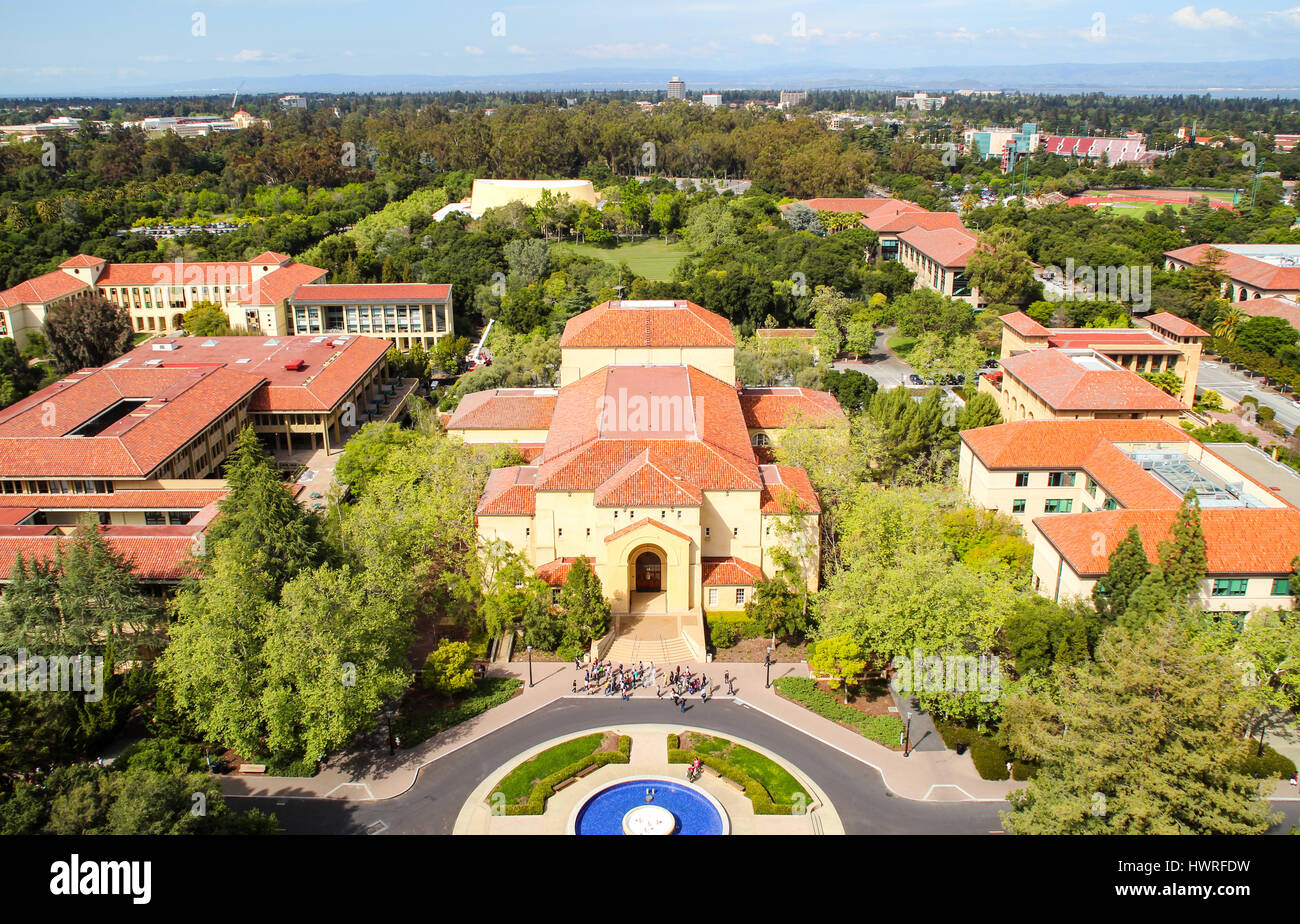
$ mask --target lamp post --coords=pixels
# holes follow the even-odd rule
[[[771,685],[770,674],[770,670],[772,662],[772,648],[768,647],[765,652],[765,656],[764,660],[766,676],[765,683],[765,689],[770,689]]]
[[[913,712],[910,709],[907,714],[904,735],[904,757],[910,756],[910,725]]]
[[[528,645],[527,648],[528,663],[529,683],[529,688],[533,688],[533,678],[531,654],[533,649],[533,645]]]

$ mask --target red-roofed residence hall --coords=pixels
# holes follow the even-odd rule
[[[1197,492],[1207,551],[1207,576],[1200,589],[1201,604],[1207,611],[1226,613],[1243,620],[1257,608],[1290,608],[1293,604],[1288,581],[1294,557],[1300,553],[1300,512],[1272,486],[1256,480],[1175,425],[1149,420],[1026,420],[961,432],[959,475],[962,487],[972,502],[1018,519],[1033,547],[1033,587],[1055,601],[1087,597],[1108,569],[1110,555],[1132,526],[1138,527],[1148,557],[1154,562],[1187,490]]]
[[[1139,318],[1137,328],[1048,328],[1019,310],[1002,316],[1001,362],[1004,368],[1014,370],[1010,376],[993,377],[989,383],[1003,408],[1004,420],[1027,418],[1035,409],[1023,410],[1028,400],[1014,390],[1018,381],[1045,400],[1052,389],[1043,386],[1048,372],[1059,366],[1068,375],[1069,367],[1045,358],[1024,359],[1025,354],[1052,351],[1092,351],[1135,376],[1093,376],[1096,381],[1108,378],[1114,382],[1111,398],[1099,400],[1096,416],[1124,416],[1124,411],[1159,412],[1154,416],[1164,416],[1176,404],[1191,406],[1195,401],[1202,344],[1210,335],[1190,322],[1164,311]],[[1163,401],[1141,382],[1132,381],[1138,374],[1172,371],[1183,381],[1177,402]],[[1075,416],[1074,408],[1061,407],[1058,414],[1039,409],[1032,419],[1048,416]]]
[[[559,389],[503,389],[464,398],[446,427],[468,441],[541,445],[529,464],[494,470],[477,508],[478,531],[483,541],[505,540],[518,549],[547,581],[558,587],[578,556],[586,556],[596,569],[617,618],[612,633],[594,646],[601,657],[623,632],[615,657],[705,657],[704,612],[743,609],[756,582],[776,571],[771,553],[781,545],[799,544],[810,588],[817,588],[819,563],[819,502],[803,469],[760,463],[754,448],[768,445],[771,431],[801,418],[817,426],[848,427],[831,395],[799,388],[743,390],[735,382],[735,338],[726,319],[687,301],[609,301],[569,320],[562,337]],[[626,647],[648,618],[666,629],[653,647]],[[782,530],[793,503],[807,514],[795,538]]]
[[[385,341],[354,337],[328,338],[239,336],[216,338],[154,338],[104,367],[79,370],[0,411],[0,582],[6,580],[17,552],[27,557],[53,557],[59,543],[87,516],[97,520],[110,543],[130,559],[142,581],[157,584],[173,583],[184,576],[185,563],[226,489],[220,470],[241,429],[250,422],[280,448],[339,447],[351,429],[373,419],[393,420],[401,414],[415,381],[397,382],[390,378]]]
[[[201,303],[214,303],[226,312],[231,329],[273,336],[336,334],[381,338],[406,351],[417,343],[430,349],[440,337],[453,335],[451,285],[407,284],[325,285],[326,270],[295,262],[286,255],[268,251],[242,262],[192,262],[116,264],[83,253],[61,263],[59,269],[0,292],[0,336],[12,336],[21,347],[31,331],[39,331],[48,310],[57,304],[97,294],[127,309],[136,332],[169,335],[181,332],[184,313]]]
[[[1232,301],[1280,296],[1294,298],[1300,295],[1300,244],[1199,244],[1166,252],[1166,269],[1172,271],[1182,270],[1201,263],[1209,250],[1217,251],[1218,269],[1225,278],[1223,296]]]

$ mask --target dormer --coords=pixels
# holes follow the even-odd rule
[[[108,264],[105,259],[83,254],[79,254],[60,264],[60,269],[82,282],[92,285],[96,283],[98,279]]]

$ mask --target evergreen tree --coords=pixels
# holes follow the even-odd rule
[[[1040,763],[1040,770],[1027,789],[1012,796],[1012,810],[1002,815],[1008,832],[1027,834],[1259,834],[1273,822],[1259,782],[1239,769],[1249,743],[1241,739],[1244,699],[1232,656],[1200,644],[1183,617],[1169,614],[1142,630],[1109,629],[1099,644],[1093,662],[1063,672],[1057,688],[1008,699],[1005,713],[1013,750]]]
[[[560,596],[560,605],[564,613],[566,628],[564,641],[566,645],[585,646],[593,640],[603,637],[609,630],[611,609],[609,602],[605,599],[599,578],[595,573],[586,557],[582,556],[577,559],[571,567]]]
[[[1171,598],[1181,606],[1186,604],[1189,596],[1196,592],[1207,571],[1206,544],[1200,517],[1200,508],[1195,492],[1189,489],[1172,525],[1170,538],[1159,545],[1159,557]]]
[[[1138,629],[1168,615],[1173,607],[1173,599],[1163,570],[1158,564],[1152,566],[1148,574],[1129,597],[1125,610],[1118,618],[1119,625],[1132,629]]]
[[[1113,621],[1119,619],[1125,611],[1130,597],[1148,575],[1151,567],[1137,527],[1131,526],[1127,534],[1111,554],[1107,574],[1094,586],[1093,599],[1099,613]]]

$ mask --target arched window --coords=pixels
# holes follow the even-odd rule
[[[769,448],[771,444],[769,437],[764,433],[756,433],[752,442],[753,446],[757,448]]]

